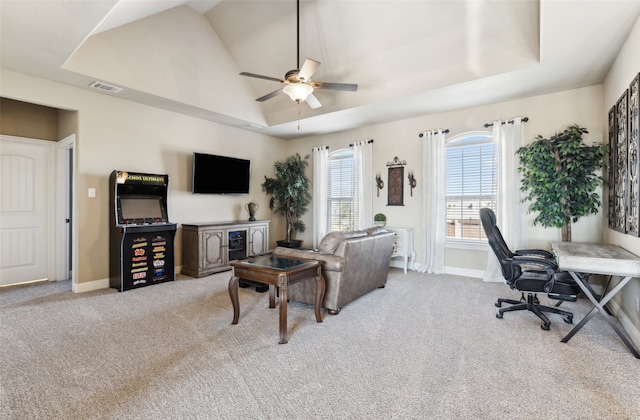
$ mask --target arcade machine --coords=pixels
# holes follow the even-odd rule
[[[177,224],[168,222],[167,207],[168,175],[161,175],[114,171],[110,174],[110,218],[111,222],[110,235],[110,286],[121,292],[132,289],[175,280],[174,242]]]

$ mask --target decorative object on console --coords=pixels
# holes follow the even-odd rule
[[[263,191],[270,195],[269,207],[275,214],[284,215],[286,224],[286,238],[282,241],[277,241],[278,246],[295,248],[300,247],[302,241],[295,239],[297,232],[304,232],[306,227],[300,217],[307,212],[307,207],[311,200],[311,195],[309,191],[310,182],[305,174],[305,170],[308,165],[309,154],[302,158],[297,152],[283,161],[274,162],[274,177],[269,178],[265,175],[265,180],[261,186]]]
[[[628,88],[609,111],[609,143],[610,147],[609,160],[609,195],[608,217],[609,228],[636,236],[640,236],[640,180],[639,176],[640,168],[640,117],[640,72],[633,80]]]
[[[381,174],[378,172],[376,175],[377,197],[378,196],[379,198],[379,191],[384,188],[384,183],[381,177]]]
[[[402,160],[402,162],[396,155],[391,162],[387,162],[388,172],[388,206],[403,206],[404,190],[404,166],[406,165],[406,161]]]
[[[387,220],[385,215],[381,213],[378,213],[374,215],[374,223],[376,226],[383,227],[386,225],[386,220]]]
[[[517,150],[520,160],[518,171],[522,174],[522,183],[521,190],[528,193],[523,200],[531,202],[528,210],[538,213],[532,224],[548,227],[562,228],[562,241],[571,241],[571,225],[584,216],[596,214],[601,203],[598,194],[594,191],[602,182],[602,177],[596,173],[604,167],[604,157],[609,147],[601,144],[587,145],[582,141],[582,135],[588,132],[586,128],[573,125],[547,139],[539,135],[534,142],[522,147]],[[540,182],[541,175],[548,181]],[[576,178],[582,181],[576,184]]]
[[[416,180],[414,176],[414,171],[412,170],[410,170],[408,174],[408,178],[410,187],[410,195],[412,196],[413,189],[415,188],[417,184]]]
[[[250,217],[249,217],[248,221],[255,221],[255,215],[258,209],[259,209],[259,205],[257,203],[251,202],[247,204],[245,204],[245,210],[249,213]]]

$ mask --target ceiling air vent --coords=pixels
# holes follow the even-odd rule
[[[90,87],[112,93],[117,93],[123,90],[122,88],[107,84],[95,81],[94,82],[90,84]]]

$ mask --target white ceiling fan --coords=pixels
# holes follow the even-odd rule
[[[313,95],[314,89],[319,89],[357,92],[358,84],[332,83],[312,81],[312,76],[314,75],[321,63],[315,60],[307,59],[300,68],[300,19],[299,0],[297,0],[297,64],[298,68],[287,72],[283,79],[246,72],[241,72],[240,75],[274,81],[281,83],[286,85],[275,91],[256,99],[256,101],[263,102],[276,96],[283,92],[289,96],[294,101],[298,103],[306,101],[310,108],[314,109],[322,106],[318,99]]]

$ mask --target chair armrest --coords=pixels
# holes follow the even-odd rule
[[[512,265],[529,265],[538,266],[544,268],[550,275],[554,274],[558,267],[557,263],[555,261],[547,259],[534,256],[520,256],[516,255],[511,259],[506,262]]]
[[[282,247],[276,247],[273,251],[274,256],[290,257],[304,259],[315,260],[320,261],[324,270],[331,271],[342,271],[343,267],[343,257],[325,254],[320,254],[315,251],[308,251],[297,249]]]
[[[548,259],[554,258],[554,254],[548,251],[539,249],[524,249],[522,250],[516,250],[514,254],[518,256],[533,255],[538,255]]]

